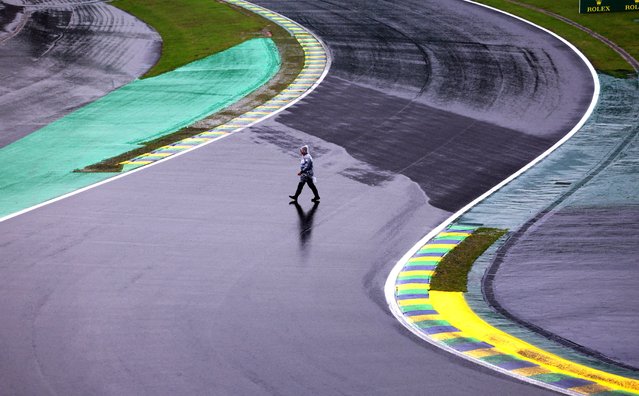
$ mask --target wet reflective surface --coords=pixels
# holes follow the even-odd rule
[[[20,1],[0,2],[0,119],[0,148],[7,145],[76,109],[129,82],[142,74],[155,63],[159,56],[161,41],[157,34],[142,22],[104,2],[60,1]]]
[[[433,348],[409,335],[387,310],[382,287],[392,266],[414,243],[456,209],[526,160],[511,150],[534,156],[561,133],[566,123],[580,117],[581,106],[591,96],[586,85],[566,104],[557,93],[587,79],[587,70],[551,37],[458,1],[392,3],[384,1],[338,3],[325,1],[262,2],[312,28],[327,42],[335,62],[330,76],[315,92],[274,119],[177,158],[0,224],[0,314],[7,325],[0,327],[0,383],[17,393],[112,394],[405,394],[489,395],[500,394],[534,395],[551,393],[513,380]],[[531,82],[526,74],[514,73],[513,64],[503,65],[501,86],[484,89],[477,64],[452,59],[484,59],[488,64],[501,65],[498,48],[511,46],[514,39],[531,51],[548,52],[556,69],[542,69],[554,77]],[[303,191],[298,208],[290,206],[288,197],[298,180],[298,148],[310,144],[323,202],[314,208],[309,190]],[[500,111],[539,107],[538,90],[554,100],[550,118],[554,129],[537,133],[517,126],[525,111],[499,117]],[[438,36],[442,54],[434,57],[425,47]],[[451,60],[446,67],[437,66],[446,52]],[[508,89],[523,84],[528,87],[518,95]],[[468,27],[481,28],[480,32],[466,33]],[[447,75],[449,65],[460,71]]]
[[[549,147],[575,125],[589,105],[592,96],[593,82],[582,61],[559,41],[528,25],[504,17],[492,24],[494,13],[476,5],[445,2],[406,1],[399,4],[386,1],[321,1],[276,2],[263,0],[258,3],[284,13],[320,35],[329,46],[334,59],[330,75],[318,90],[321,94],[309,98],[309,105],[278,118],[282,124],[343,146],[351,155],[384,171],[405,175],[418,183],[429,197],[432,205],[450,211],[456,210],[527,163]]]
[[[319,206],[319,202],[315,202],[309,210],[305,211],[299,203],[296,201],[288,204],[294,206],[298,214],[299,222],[300,246],[304,249],[310,241],[311,234],[313,227],[313,219],[316,212]]]

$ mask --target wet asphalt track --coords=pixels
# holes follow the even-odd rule
[[[505,377],[432,348],[408,334],[386,310],[382,287],[390,268],[412,244],[448,215],[544,150],[582,116],[591,95],[590,75],[574,54],[549,36],[499,15],[459,1],[403,2],[366,1],[345,3],[259,1],[316,31],[328,44],[335,61],[330,76],[312,95],[278,117],[189,154],[0,224],[0,318],[0,385],[9,394],[338,394],[529,395],[550,393]],[[316,159],[322,203],[314,209],[305,190],[298,210],[285,199],[296,185],[296,147],[308,142]]]
[[[47,1],[27,0],[0,1],[0,148],[9,144],[76,109],[131,81],[146,72],[158,59],[161,46],[160,36],[145,24],[126,13],[101,1],[78,0],[74,1],[64,0]]]

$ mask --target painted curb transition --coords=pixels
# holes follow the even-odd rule
[[[455,223],[462,215],[544,159],[577,133],[590,117],[599,98],[600,84],[593,66],[581,52],[560,36],[531,22],[498,9],[468,0],[464,1],[496,11],[532,25],[558,39],[576,53],[590,70],[594,85],[593,97],[587,110],[579,122],[557,143],[521,169],[455,213],[416,243],[393,267],[385,284],[385,296],[390,310],[400,323],[415,335],[431,344],[465,359],[534,385],[571,395],[639,395],[639,381],[579,365],[537,348],[493,327],[477,316],[467,304],[462,293],[430,291],[430,278],[436,269],[438,262],[464,238],[473,233],[474,227]],[[457,236],[457,243],[449,236]]]
[[[322,40],[313,33],[299,24],[282,15],[244,0],[223,0],[227,3],[244,8],[274,22],[286,30],[298,41],[304,52],[304,65],[300,73],[292,83],[270,100],[220,126],[138,156],[128,161],[123,161],[123,170],[121,174],[13,213],[0,218],[0,223],[31,211],[40,208],[130,175],[174,158],[222,139],[274,116],[297,103],[317,88],[327,75],[331,65],[330,53]]]
[[[298,41],[304,52],[304,66],[293,82],[271,99],[249,111],[223,124],[209,130],[137,156],[129,160],[120,163],[126,171],[154,163],[180,153],[225,137],[263,120],[288,107],[314,89],[324,77],[330,66],[330,59],[327,54],[328,52],[322,42],[304,27],[281,15],[262,7],[243,0],[224,0],[226,3],[244,8],[279,25],[287,31]]]
[[[442,259],[475,231],[478,227],[471,225],[453,224],[420,247],[403,265],[395,280],[394,298],[402,314],[402,323],[428,342],[457,355],[495,370],[550,389],[573,395],[630,395],[639,390],[639,381],[577,364],[545,351],[491,326],[472,311],[461,292],[430,291],[430,280]]]

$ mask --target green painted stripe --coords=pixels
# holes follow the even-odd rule
[[[456,240],[461,241],[467,238],[467,236],[438,236],[433,239],[435,240]]]
[[[512,355],[504,354],[497,354],[499,355],[495,355],[479,358],[482,360],[489,363],[496,365],[500,363],[514,361],[525,361],[522,359],[520,359]]]
[[[426,252],[435,253],[446,253],[452,250],[453,249],[443,248],[423,248],[418,251],[421,253],[428,253]]]
[[[417,327],[425,329],[427,328],[443,326],[452,326],[450,323],[445,320],[423,320],[425,321],[414,322],[414,323]]]
[[[564,379],[581,379],[576,377],[575,377],[564,374],[558,373],[548,373],[544,374],[539,374],[528,377],[530,378],[541,381],[542,382],[549,383],[556,382],[560,381]]]
[[[425,262],[423,261],[418,261],[420,262],[414,261],[416,262],[409,262],[405,264],[404,269],[405,270],[411,270],[411,267],[416,267],[428,265],[426,266],[437,266],[438,264],[438,262],[430,261]]]
[[[419,305],[401,306],[400,307],[400,308],[404,313],[408,312],[424,310],[433,310],[433,306],[429,304],[417,304]]]
[[[459,338],[454,338],[443,340],[441,341],[444,343],[449,346],[466,343],[479,343],[482,341],[475,338],[465,337],[457,337]]]
[[[428,294],[428,292],[423,289],[400,289],[402,290],[397,290],[396,293],[397,296],[405,295],[418,294]],[[426,298],[428,297],[424,297],[422,298]]]
[[[399,280],[407,280],[414,279],[418,280],[431,279],[431,276],[423,275],[402,275],[400,272],[400,275],[398,277]]]
[[[452,225],[445,231],[443,232],[450,232],[456,230],[471,230],[468,232],[472,232],[472,231],[477,229],[479,227],[472,226],[456,225]]]

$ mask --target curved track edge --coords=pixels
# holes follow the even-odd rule
[[[522,18],[492,7],[469,0],[465,1],[509,16],[531,25],[547,33],[561,41],[578,55],[590,71],[594,85],[593,95],[589,107],[578,123],[560,140],[547,150],[521,169],[452,215],[417,242],[393,267],[385,283],[384,292],[388,306],[391,312],[401,324],[419,338],[431,344],[465,359],[534,385],[571,395],[584,394],[593,394],[610,391],[610,388],[593,381],[581,382],[568,380],[561,383],[561,377],[543,377],[544,373],[540,372],[543,378],[549,380],[544,382],[529,375],[525,375],[525,370],[520,373],[505,369],[478,357],[473,357],[450,346],[441,340],[428,334],[415,324],[414,318],[406,315],[397,297],[397,288],[402,272],[406,272],[411,263],[411,259],[419,258],[420,252],[430,244],[432,247],[434,240],[442,233],[455,231],[446,229],[463,214],[517,178],[556,150],[577,133],[590,117],[593,112],[598,100],[600,92],[600,86],[597,74],[593,66],[583,54],[575,46],[559,35]],[[430,325],[441,325],[446,328],[445,323],[439,323],[437,318],[428,316],[439,314],[430,303],[430,308],[434,313],[424,310],[422,320],[429,321]],[[621,383],[612,381],[615,390],[637,391],[636,384],[624,383],[621,377]],[[414,274],[423,278],[422,285],[427,285],[432,271],[436,265],[435,261],[433,268],[422,269],[423,274]],[[442,303],[441,292],[437,292],[439,305],[450,307],[450,304]],[[423,295],[428,300],[428,286],[422,286]],[[427,301],[417,301],[417,305],[426,305]],[[457,301],[456,306],[460,307],[466,305]],[[438,336],[444,339],[450,339],[450,336]],[[464,338],[456,334],[453,338]],[[528,373],[536,371],[532,368]],[[429,308],[427,305],[421,308]],[[416,295],[409,298],[421,296]],[[482,340],[473,340],[478,342]]]
[[[230,4],[242,7],[274,22],[289,32],[300,44],[304,51],[304,65],[300,73],[293,82],[268,101],[218,127],[212,129],[141,155],[128,161],[123,162],[124,168],[121,174],[8,215],[0,218],[0,222],[5,221],[40,208],[130,175],[142,170],[180,156],[232,135],[278,114],[301,100],[317,88],[327,75],[331,65],[330,53],[322,40],[313,33],[301,25],[282,15],[244,0],[224,0]]]

